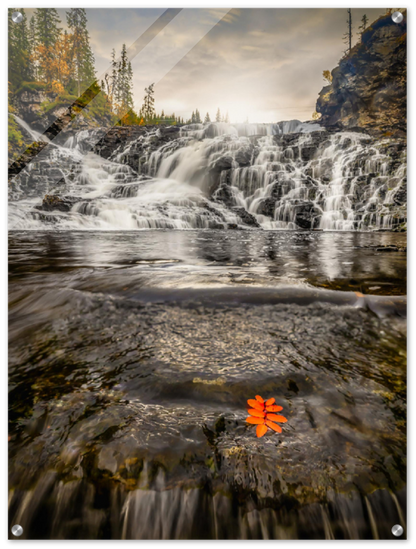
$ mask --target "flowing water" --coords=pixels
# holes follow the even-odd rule
[[[101,229],[105,230],[171,228],[175,229],[244,227],[251,218],[249,225],[269,229],[294,229],[353,230],[392,229],[406,222],[406,154],[404,142],[387,139],[377,140],[363,133],[317,131],[318,125],[283,123],[272,125],[197,124],[183,127],[167,140],[163,129],[150,129],[136,139],[120,145],[107,160],[91,152],[102,135],[102,130],[85,130],[62,140],[62,144],[49,143],[24,171],[13,179],[10,186],[9,226],[13,229]],[[70,197],[72,208],[42,208],[41,201],[45,194]]]
[[[130,539],[177,538],[283,539],[300,538],[391,538],[391,525],[405,523],[406,389],[405,236],[401,234],[258,231],[161,231],[133,232],[10,232],[10,338],[9,361],[10,405],[10,524],[22,524],[26,538],[123,538]],[[246,425],[246,400],[256,394],[276,398],[288,419],[282,434],[270,433],[257,440],[254,426]]]
[[[176,129],[148,129],[113,148],[107,158],[99,157],[104,131],[88,130],[53,140],[9,183],[9,522],[24,526],[23,539],[392,539],[391,526],[406,523],[406,233],[386,231],[405,222],[405,152],[401,144],[352,132],[327,133],[316,126],[293,121],[271,125],[194,125]],[[246,400],[257,394],[276,398],[288,420],[281,434],[270,432],[257,440],[254,426],[246,424]]]

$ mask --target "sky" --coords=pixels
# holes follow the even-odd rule
[[[246,121],[261,123],[295,119],[306,120],[311,118],[319,92],[325,84],[322,75],[323,70],[331,70],[338,64],[345,48],[342,37],[346,29],[347,10],[343,8],[333,9],[183,9],[139,52],[130,46],[164,13],[164,9],[127,9],[87,9],[88,27],[98,78],[109,68],[111,49],[115,49],[118,55],[124,42],[131,56],[133,75],[135,107],[138,111],[142,103],[145,87],[155,81],[155,105],[157,112],[173,113],[186,119],[197,108],[203,117],[207,111],[213,120],[218,109],[229,114],[230,121],[235,123]],[[362,16],[366,14],[370,23],[384,13],[385,9],[356,9],[352,8],[354,40],[360,39],[357,34]],[[59,8],[58,12],[65,28],[65,8]],[[33,10],[27,9],[29,17]]]

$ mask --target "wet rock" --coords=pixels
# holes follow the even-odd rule
[[[180,130],[179,126],[123,126],[111,128],[102,139],[100,139],[94,147],[94,152],[104,158],[114,160],[118,153],[123,153],[119,161],[129,166],[138,173],[144,173],[149,167],[147,163],[152,152],[157,150],[164,145],[174,140],[179,136]],[[185,144],[177,142],[176,145],[177,148]]]
[[[215,192],[219,189],[220,185],[223,181],[221,179],[221,175],[224,170],[231,170],[233,163],[233,158],[230,156],[222,156],[213,163],[208,169],[209,182],[208,189],[208,195],[213,196]]]
[[[230,185],[226,183],[222,183],[217,189],[212,196],[213,200],[221,202],[229,208],[235,206],[236,202]]]
[[[402,186],[398,187],[393,196],[393,199],[394,203],[400,206],[406,204],[407,200],[407,186],[405,185],[400,185]]]
[[[269,197],[261,201],[261,202],[258,207],[258,212],[259,214],[267,216],[273,219],[274,217],[275,208],[276,202],[276,198]]]
[[[394,252],[403,251],[398,246],[394,245],[387,245],[385,246],[380,246],[376,248],[376,251],[381,252]]]
[[[226,170],[232,168],[233,162],[233,158],[230,156],[223,156],[216,160],[210,167],[210,171],[218,173],[222,171],[222,170]]]
[[[295,206],[296,213],[295,214],[295,223],[303,229],[309,229],[319,226],[319,222],[322,212],[314,203],[310,202],[304,202],[306,203],[299,204]]]
[[[300,149],[301,160],[307,161],[311,160],[316,154],[317,150],[317,146],[316,145],[313,145],[309,146],[302,146]]]
[[[290,379],[288,379],[287,382],[287,386],[289,391],[296,393],[300,392],[298,386],[294,380]]]
[[[254,148],[253,146],[245,148],[240,148],[235,155],[235,161],[241,166],[248,166],[251,164],[251,160]]]
[[[260,225],[254,216],[248,212],[242,207],[233,207],[232,210],[233,211],[238,215],[244,224],[253,227],[260,228]]]
[[[74,204],[83,201],[89,201],[81,197],[67,196],[45,195],[41,206],[35,207],[39,210],[46,211],[59,211],[66,212],[70,211]]]

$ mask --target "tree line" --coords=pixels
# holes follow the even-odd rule
[[[13,93],[23,82],[42,82],[52,91],[61,94],[67,91],[78,95],[95,80],[94,58],[90,44],[85,9],[77,8],[71,8],[66,13],[66,21],[68,30],[64,30],[58,26],[61,22],[57,10],[53,8],[37,8],[29,22],[23,8],[19,10],[23,18],[20,23],[14,23],[11,17],[14,10],[8,9],[9,80],[9,84]]]
[[[9,84],[9,91],[13,103],[13,96],[23,88],[34,89],[56,93],[56,102],[64,103],[77,98],[90,87],[102,92],[99,99],[94,102],[94,109],[102,115],[110,114],[118,118],[121,124],[179,124],[202,123],[202,118],[197,108],[188,120],[174,114],[165,115],[163,109],[160,114],[155,111],[154,84],[145,88],[145,94],[139,113],[134,110],[133,79],[133,71],[126,46],[123,44],[119,55],[112,49],[110,67],[99,83],[96,76],[95,63],[88,30],[86,10],[82,8],[71,8],[66,11],[66,30],[61,27],[62,23],[57,10],[53,8],[37,8],[29,21],[24,8],[19,9],[23,20],[19,23],[13,23],[12,16],[15,9],[8,8]],[[218,108],[215,119],[218,122],[229,122],[228,113],[224,116]],[[212,121],[208,112],[204,119],[205,124]]]

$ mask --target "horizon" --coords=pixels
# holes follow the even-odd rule
[[[202,120],[208,111],[212,122],[219,107],[223,115],[228,112],[230,123],[273,123],[290,120],[310,121],[315,108],[319,92],[325,84],[322,72],[336,67],[346,48],[341,38],[346,29],[346,8],[329,9],[269,8],[217,9],[185,8],[132,59],[134,103],[136,112],[140,110],[145,88],[155,81],[155,108],[158,113],[173,114],[187,120],[195,109],[199,110]],[[111,51],[114,47],[117,58],[124,42],[128,49],[160,16],[166,10],[147,8],[87,8],[88,28],[98,79],[109,68]],[[370,24],[385,12],[385,8],[373,9],[352,9],[355,43],[358,39],[357,32],[361,17],[366,14]],[[57,8],[62,28],[66,28],[65,8]],[[29,20],[36,8],[25,8]]]

